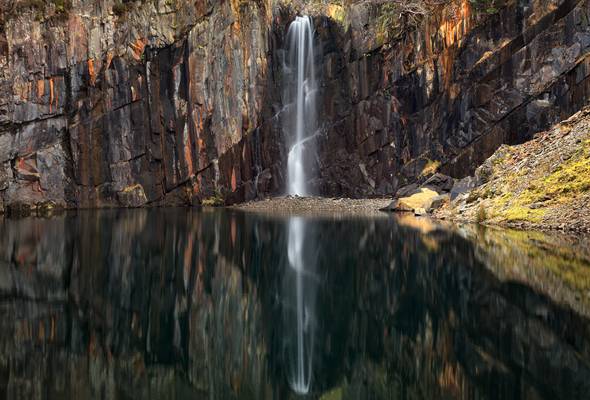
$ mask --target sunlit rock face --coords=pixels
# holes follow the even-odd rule
[[[267,92],[268,27],[270,23],[270,6],[264,1],[252,1],[245,5],[230,1],[183,1],[127,2],[123,13],[110,0],[98,3],[74,1],[65,12],[57,12],[51,2],[41,2],[42,9],[27,7],[15,1],[14,9],[1,13],[4,22],[0,40],[0,190],[3,203],[23,202],[33,204],[48,200],[63,206],[76,207],[121,205],[135,207],[147,204],[192,204],[210,196],[222,188],[228,199],[254,197],[259,189],[269,193],[273,188],[270,179],[273,160],[262,155],[275,153],[270,137],[260,131]]]
[[[333,13],[335,5],[318,14],[311,5],[268,0],[236,1],[184,1],[125,2],[126,10],[113,12],[114,0],[101,2],[72,1],[72,7],[60,12],[54,4],[2,10],[0,45],[0,208],[15,202],[34,204],[48,200],[67,207],[114,206],[138,207],[147,204],[193,204],[219,194],[229,203],[286,193],[289,149],[283,130],[284,53],[288,50],[287,31],[296,16],[309,11],[313,17],[316,71],[318,87],[318,137],[313,162],[313,176],[308,182],[310,193],[355,197],[392,193],[404,183],[418,179],[429,159],[441,161],[441,170],[458,178],[470,173],[502,143],[517,143],[575,112],[588,101],[588,53],[590,32],[587,21],[588,1],[546,0],[527,3],[511,1],[491,15],[462,0],[438,9],[399,41],[385,42],[379,28],[382,11],[367,2],[351,3]]]

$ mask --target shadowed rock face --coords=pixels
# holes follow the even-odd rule
[[[436,13],[418,29],[393,45],[382,45],[376,32],[380,13],[367,4],[354,6],[349,10],[350,28],[343,36],[334,23],[319,31],[324,50],[324,111],[326,132],[320,146],[321,178],[317,183],[320,192],[332,195],[362,196],[391,193],[397,186],[416,180],[430,160],[441,160],[443,172],[459,178],[471,174],[501,143],[519,143],[579,110],[588,101],[589,83],[588,57],[590,32],[586,16],[590,8],[588,1],[548,1],[518,2],[508,1],[506,6],[493,15],[485,15],[465,2]]]
[[[147,204],[190,205],[219,194],[229,203],[285,192],[286,151],[281,126],[281,78],[285,33],[296,12],[273,1],[180,1],[130,2],[126,14],[114,15],[111,2],[74,1],[66,13],[57,13],[51,2],[41,13],[34,9],[0,10],[3,22],[0,34],[0,209],[14,202],[34,204],[49,201],[66,207],[139,206]],[[528,2],[507,1],[497,14],[488,15],[459,0],[437,11],[399,41],[385,44],[378,30],[380,10],[368,4],[346,4],[344,23],[322,15],[314,17],[317,45],[316,67],[321,81],[320,110],[322,133],[317,140],[318,160],[311,187],[317,194],[358,197],[393,193],[400,184],[416,180],[429,160],[440,160],[443,172],[459,177],[469,174],[502,143],[517,143],[577,111],[588,100],[590,30],[587,16],[590,3],[580,0],[543,0]]]
[[[292,221],[284,217],[264,217],[243,213],[134,210],[62,215],[51,219],[22,219],[1,221],[0,278],[0,397],[13,399],[62,398],[90,399],[163,398],[269,398],[284,399],[294,396],[290,388],[293,354],[297,354],[293,317],[297,307],[294,292],[296,275],[288,255]],[[587,399],[590,379],[590,323],[587,317],[551,299],[554,287],[562,290],[568,283],[538,274],[545,246],[532,251],[533,242],[511,242],[510,247],[488,246],[492,237],[499,244],[504,232],[489,231],[481,243],[418,220],[395,221],[388,218],[299,218],[307,233],[300,247],[304,264],[303,294],[313,290],[313,301],[305,301],[305,323],[313,326],[305,340],[312,345],[310,396],[317,397],[330,390],[342,392],[342,398],[369,399],[414,398],[551,399]],[[510,253],[515,261],[510,270],[496,274],[496,259]],[[528,267],[536,274],[533,290],[526,279]],[[575,261],[589,266],[587,258]],[[526,259],[533,252],[534,265]]]

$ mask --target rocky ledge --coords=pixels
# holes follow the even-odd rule
[[[456,182],[447,202],[442,203],[432,214],[438,218],[507,226],[530,229],[559,230],[582,232],[590,232],[590,107],[586,107],[568,119],[556,125],[548,131],[539,133],[531,141],[515,146],[502,146],[476,170],[475,176]]]

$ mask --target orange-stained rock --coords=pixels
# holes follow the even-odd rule
[[[237,187],[237,182],[236,177],[235,168],[232,169],[231,178],[231,189],[232,191],[236,191]]]
[[[145,48],[148,42],[149,41],[145,38],[139,38],[129,45],[131,47],[133,56],[135,60],[140,61],[142,57]]]
[[[94,60],[92,59],[88,59],[87,63],[88,67],[88,72],[91,86],[94,86],[96,79],[96,73],[94,67]]]
[[[112,7],[93,6],[86,2],[73,2],[71,10],[60,18],[36,20],[30,12],[8,20],[0,46],[0,193],[1,203],[50,201],[75,207],[157,204],[191,204],[196,193],[206,199],[219,192],[229,195],[228,203],[280,193],[284,190],[288,132],[284,130],[282,65],[286,47],[284,35],[296,13],[314,10],[275,6],[270,0],[192,1],[179,0],[157,7],[136,1],[123,16],[112,15]],[[322,80],[318,112],[322,128],[317,137],[317,155],[312,190],[323,195],[358,197],[392,195],[400,185],[423,179],[421,172],[428,161],[440,162],[442,172],[458,177],[469,173],[501,144],[524,141],[556,120],[572,114],[590,99],[590,31],[580,19],[590,2],[535,1],[528,5],[510,1],[494,15],[480,10],[476,2],[454,0],[436,10],[400,38],[386,43],[378,34],[380,11],[372,2],[348,2],[323,8],[326,15],[315,17],[317,71]],[[20,166],[21,162],[36,162],[36,171]]]
[[[40,100],[44,95],[45,91],[45,80],[43,79],[37,81],[37,96]]]

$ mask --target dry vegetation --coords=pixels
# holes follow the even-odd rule
[[[569,119],[557,125],[550,131],[537,134],[533,140],[518,146],[503,146],[478,169],[477,175],[483,184],[469,193],[465,199],[455,202],[452,206],[451,214],[463,219],[489,223],[583,230],[590,230],[590,108],[586,108]]]
[[[2,29],[7,21],[16,16],[28,10],[35,12],[36,19],[41,20],[47,16],[47,11],[52,10],[52,17],[61,17],[66,16],[72,7],[72,0],[19,0],[15,1],[4,1],[0,3],[0,29]]]

